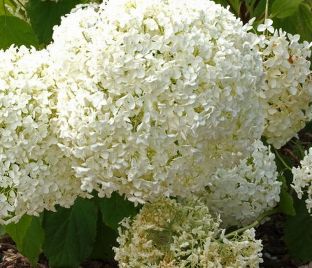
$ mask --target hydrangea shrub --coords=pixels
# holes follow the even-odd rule
[[[5,33],[9,26],[14,30],[0,41],[0,69],[0,222],[14,239],[20,251],[29,256],[34,266],[42,248],[53,267],[75,267],[86,258],[115,258],[121,267],[258,267],[262,260],[262,243],[255,235],[255,228],[264,217],[277,211],[288,215],[286,227],[286,241],[300,241],[300,234],[293,232],[304,217],[309,229],[310,215],[302,210],[290,188],[305,201],[306,208],[311,212],[311,144],[295,140],[303,135],[300,131],[310,131],[312,88],[311,55],[312,43],[300,39],[300,35],[273,28],[273,22],[307,13],[308,2],[291,5],[289,1],[272,0],[271,13],[251,1],[172,0],[118,0],[96,3],[85,1],[16,1],[6,0],[0,12],[0,23],[8,21],[0,30]],[[296,247],[289,246],[290,253],[305,261],[312,260],[307,249],[312,243],[307,235]],[[26,241],[33,239],[37,229],[39,234],[33,250],[28,250]],[[227,9],[215,2],[231,3]],[[295,163],[284,155],[288,151]],[[35,47],[17,46],[24,43]]]

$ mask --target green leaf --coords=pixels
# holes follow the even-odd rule
[[[0,15],[13,15],[9,12],[8,7],[10,7],[14,10],[15,9],[13,3],[9,0],[4,0],[0,1]]]
[[[292,195],[288,192],[289,189],[286,178],[283,176],[279,176],[279,181],[283,182],[282,183],[280,195],[279,210],[281,212],[285,214],[285,215],[294,216],[296,215],[296,212],[294,207],[294,203]]]
[[[10,224],[5,227],[6,232],[9,234],[16,244],[18,249],[20,253],[27,257],[32,264],[35,265],[42,250],[42,246],[44,239],[44,234],[43,230],[41,226],[41,221],[39,217],[30,216],[26,215],[27,216],[23,216],[19,222],[15,224]]]
[[[61,17],[70,12],[72,8],[74,8],[77,4],[84,3],[84,0],[65,0],[57,2],[51,1],[33,0],[29,0],[26,6],[27,13],[30,19],[31,24],[34,30],[37,35],[40,42],[44,44],[49,44],[52,39],[53,27],[60,24]]]
[[[45,255],[47,256],[51,267],[76,267],[91,254],[96,237],[96,225],[98,212],[95,203],[91,200],[78,198],[73,206],[69,209],[63,208],[59,208],[56,213],[49,212],[45,214],[43,223],[46,239],[43,247]]]
[[[118,228],[118,224],[123,218],[135,215],[138,213],[138,208],[135,207],[134,204],[125,199],[116,193],[114,192],[111,196],[110,198],[99,198],[97,199],[98,203],[98,205],[102,214],[102,218],[104,223],[109,227],[115,230],[119,229]]]
[[[304,0],[275,0],[272,5],[272,7],[270,11],[270,15],[271,17],[284,18],[288,17],[295,13],[298,10],[299,6]]]
[[[296,33],[300,34],[303,39],[308,41],[312,41],[312,6],[310,6],[307,4],[301,4],[298,11],[295,15],[296,15]]]
[[[7,13],[5,8],[4,7],[3,3],[0,2],[0,15],[6,15],[6,13]]]
[[[260,1],[252,12],[252,17],[257,17],[255,18],[259,19],[263,19],[265,11],[266,3],[266,1]],[[262,24],[263,20],[261,22]]]
[[[303,262],[307,262],[312,261],[312,216],[308,212],[304,201],[300,200],[300,201],[295,202],[296,216],[288,216],[285,226],[285,241],[287,246],[290,253],[294,258]]]
[[[293,34],[298,34],[301,36],[301,40],[312,41],[312,8],[306,3],[302,3],[299,7],[297,11],[291,16],[286,18],[287,19],[274,19],[274,26],[277,28],[281,28],[286,31]]]
[[[6,231],[5,230],[5,226],[1,225],[0,226],[0,236],[1,236],[5,235]]]
[[[304,132],[310,132],[308,131],[312,132],[312,120],[310,121],[306,124],[306,125],[304,129]]]
[[[101,217],[98,217],[97,228],[96,240],[95,242],[93,251],[89,258],[93,259],[110,260],[114,259],[114,254],[113,247],[114,247],[118,246],[117,239],[118,235],[116,231],[110,228],[103,223]]]
[[[23,45],[28,46],[33,46],[38,47],[38,40],[30,25],[24,21],[16,17],[12,16],[8,16],[2,15],[0,18],[0,49],[6,49],[13,44],[17,46]]]
[[[293,216],[297,215],[294,207],[293,200],[292,196],[288,193],[286,189],[282,187],[281,191],[280,196],[279,210],[286,215]]]
[[[229,6],[229,5],[227,0],[214,0],[215,3],[220,4],[225,7]]]

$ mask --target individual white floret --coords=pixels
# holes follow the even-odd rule
[[[19,48],[11,47],[7,51],[0,50],[0,132],[0,196],[1,200],[0,223],[7,223],[11,221],[17,221],[23,214],[36,215],[45,209],[52,210],[56,204],[67,207],[72,205],[77,195],[81,194],[80,181],[74,178],[72,168],[72,161],[65,157],[57,145],[58,141],[54,133],[56,106],[56,98],[53,78],[47,72],[47,67],[49,63],[49,56],[46,50],[41,51],[29,50],[23,46]]]
[[[116,254],[115,258],[121,268],[133,268],[138,267],[147,268],[169,268],[196,267],[200,268],[253,267],[258,267],[262,261],[261,256],[262,245],[260,240],[255,240],[255,233],[254,229],[249,229],[242,233],[229,238],[224,234],[225,230],[220,228],[220,220],[216,219],[211,216],[207,207],[202,203],[193,200],[177,202],[169,199],[159,199],[152,203],[146,203],[138,215],[132,220],[127,219],[123,221],[119,233],[118,241],[119,247],[114,249]]]
[[[271,34],[267,32],[260,36],[260,42],[259,47],[261,51],[263,60],[263,65],[265,73],[265,82],[263,86],[261,95],[264,99],[266,104],[266,121],[264,135],[269,143],[278,149],[298,133],[312,117],[311,109],[312,97],[312,74],[310,68],[310,60],[312,43],[304,42],[299,42],[300,35],[292,35],[280,30],[274,30]],[[257,29],[262,31],[266,30],[265,25],[260,25]],[[272,25],[269,19],[266,23]]]
[[[300,199],[305,195],[306,200],[305,200],[307,208],[310,213],[312,213],[312,148],[311,148],[305,153],[305,157],[300,161],[300,165],[299,167],[295,167],[292,169],[293,177],[292,187],[294,188],[297,194]]]
[[[80,164],[76,168],[76,175],[81,178],[83,189],[91,192],[96,189],[102,197],[114,191],[124,194],[132,201],[143,202],[161,195],[185,196],[200,189],[209,182],[209,175],[220,165],[230,167],[250,152],[251,143],[260,137],[263,129],[263,110],[256,94],[262,75],[262,61],[252,43],[252,37],[235,17],[227,10],[208,0],[117,0],[104,5],[81,8],[64,18],[60,26],[55,29],[54,42],[49,49],[55,62],[59,92],[58,106],[60,135],[64,152],[80,160]]]
[[[211,211],[220,216],[224,225],[229,226],[247,224],[257,219],[263,213],[273,208],[279,201],[280,188],[281,184],[278,180],[277,168],[274,159],[274,154],[270,152],[269,148],[263,145],[261,141],[255,141],[253,152],[234,167],[230,169],[221,168],[211,177],[210,184],[200,195],[204,203],[207,204]]]

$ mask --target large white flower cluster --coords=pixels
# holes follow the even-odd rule
[[[62,140],[62,149],[66,154],[79,160],[80,164],[75,167],[76,175],[81,178],[83,189],[89,192],[97,190],[101,196],[109,195],[114,191],[124,194],[132,201],[141,202],[163,195],[184,196],[200,189],[209,183],[209,175],[221,166],[231,167],[251,151],[253,142],[261,136],[264,123],[264,112],[256,94],[262,75],[262,61],[253,43],[253,37],[229,11],[208,0],[116,0],[101,5],[81,8],[64,18],[60,26],[55,29],[54,42],[48,49],[55,60],[55,71],[58,90],[59,135]]]
[[[294,188],[297,194],[300,199],[305,195],[306,195],[306,200],[305,200],[307,208],[310,213],[312,213],[312,148],[311,148],[305,153],[305,157],[301,160],[300,165],[302,165],[296,168],[295,166],[292,170],[293,175],[293,179],[292,186]]]
[[[80,181],[73,176],[71,160],[65,157],[57,145],[58,141],[54,134],[56,107],[56,97],[53,78],[47,72],[49,57],[47,51],[31,51],[24,47],[17,48],[12,47],[5,51],[0,50],[0,116],[1,120],[0,127],[0,201],[0,223],[18,220],[23,214],[36,215],[45,209],[53,210],[55,205],[70,206],[81,192],[80,187]]]
[[[207,207],[201,203],[193,200],[183,201],[179,203],[173,200],[167,199],[160,199],[152,203],[146,203],[138,215],[132,220],[127,219],[123,221],[122,226],[119,230],[119,237],[118,239],[119,247],[114,249],[116,254],[115,259],[119,262],[119,267],[124,268],[146,267],[151,268],[173,268],[190,267],[209,268],[234,267],[238,268],[245,267],[258,267],[262,261],[261,256],[262,245],[260,240],[256,240],[254,229],[249,229],[240,234],[233,235],[225,235],[225,230],[220,228],[220,220],[216,219],[211,216]]]
[[[288,34],[281,30],[275,30],[273,29],[271,20],[267,20],[264,25],[259,25],[258,30],[266,32],[260,36],[260,41],[259,45],[263,60],[263,65],[265,73],[265,81],[262,92],[262,96],[266,103],[265,112],[266,110],[266,121],[264,135],[269,143],[278,149],[293,137],[305,126],[306,122],[312,119],[312,73],[310,69],[310,60],[312,43],[305,42],[299,43],[300,36]]]
[[[257,219],[264,212],[272,208],[278,203],[281,183],[278,180],[277,168],[274,159],[274,154],[270,152],[269,148],[263,145],[261,141],[254,142],[254,150],[249,156],[241,160],[239,164],[230,169],[218,169],[216,173],[211,177],[209,186],[201,194],[201,199],[210,209],[210,211],[220,216],[224,225],[229,226],[247,224]]]

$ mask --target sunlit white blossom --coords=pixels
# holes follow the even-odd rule
[[[265,74],[265,82],[262,89],[261,96],[265,100],[266,119],[264,135],[269,143],[278,149],[298,133],[312,117],[312,74],[310,68],[310,60],[312,43],[304,42],[299,42],[300,36],[288,34],[281,30],[275,30],[273,34],[259,35],[259,48],[261,52]],[[271,22],[267,22],[266,24],[259,28],[271,27]]]
[[[209,183],[209,176],[218,166],[231,167],[251,151],[253,141],[261,136],[264,120],[264,111],[256,93],[262,78],[262,65],[257,50],[253,45],[253,38],[239,20],[226,9],[208,0],[149,0],[117,0],[108,2],[107,5],[81,7],[62,19],[61,25],[55,29],[53,43],[48,48],[55,61],[56,82],[58,89],[59,134],[62,141],[61,148],[67,154],[79,160],[80,164],[75,167],[76,175],[81,178],[83,189],[89,192],[97,190],[101,196],[110,195],[115,189],[137,203],[163,195],[184,196],[199,190]]]
[[[270,33],[274,33],[274,29],[272,25],[273,25],[273,21],[270,19],[266,19],[264,23],[265,24],[262,24],[258,25],[257,30],[258,32],[262,32],[269,31]]]
[[[24,214],[37,215],[45,209],[53,210],[56,204],[68,207],[72,205],[77,196],[81,194],[80,181],[73,176],[72,161],[65,157],[57,145],[58,141],[54,131],[55,124],[56,98],[53,79],[47,72],[47,67],[49,63],[49,56],[46,50],[41,51],[29,50],[24,47],[17,48],[12,47],[5,51],[0,50],[0,116],[1,120],[0,129],[0,197],[1,201],[0,210],[0,223],[16,221]]]

